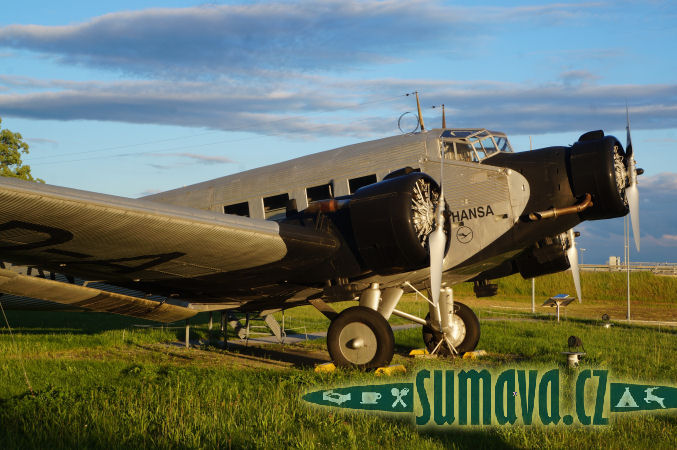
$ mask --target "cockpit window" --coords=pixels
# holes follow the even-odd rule
[[[499,137],[495,137],[497,146],[499,151],[506,152],[512,152],[512,149],[506,137],[498,136]]]
[[[470,162],[480,162],[489,157],[500,152],[512,152],[512,149],[507,138],[503,133],[489,131],[485,129],[447,129],[442,131],[441,137],[444,151],[445,159],[452,159]]]
[[[463,161],[472,162],[475,158],[475,154],[471,145],[467,143],[463,142],[455,142],[457,156],[459,160]]]
[[[489,156],[498,151],[492,137],[487,137],[483,139],[482,138],[481,142],[488,157]]]
[[[476,162],[480,162],[500,152],[512,152],[512,148],[508,139],[503,133],[487,130],[483,128],[469,128],[467,129],[447,129],[443,130],[440,136],[445,158],[459,161]]]
[[[476,153],[480,160],[484,160],[487,156],[480,142],[481,141],[475,141],[474,143],[473,141],[473,146],[475,149]]]

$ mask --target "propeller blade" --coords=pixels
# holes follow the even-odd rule
[[[628,107],[626,104],[626,154],[628,177],[628,185],[625,191],[628,203],[632,225],[633,235],[637,251],[640,252],[640,238],[639,215],[639,194],[637,186],[637,177],[638,173],[636,167],[636,163],[633,157],[633,151],[631,139],[629,115]]]
[[[570,246],[567,250],[567,256],[569,261],[575,287],[579,303],[582,302],[580,275],[578,252],[577,248],[575,244],[575,238],[573,229],[570,229],[568,233],[570,242]]]
[[[640,237],[639,214],[639,196],[636,177],[632,183],[625,190],[630,212],[630,216],[632,224],[632,230],[637,251],[640,252]],[[633,171],[634,169],[634,163],[633,165]]]
[[[629,162],[633,155],[633,150],[632,146],[630,130],[629,113],[627,105],[626,106],[626,158]]]
[[[446,246],[446,236],[443,229],[444,225],[444,220],[443,216],[444,210],[444,199],[441,193],[436,214],[436,227],[429,237],[430,263],[430,287],[434,305],[439,305],[439,301],[441,288],[442,274],[444,254]]]
[[[437,206],[435,213],[435,229],[430,233],[429,238],[430,264],[430,286],[433,306],[437,317],[431,319],[442,327],[441,311],[439,306],[439,302],[441,294],[441,288],[443,267],[443,263],[446,247],[446,235],[444,231],[444,214],[445,210],[444,187],[443,183],[444,179],[444,163],[445,155],[442,146],[440,149],[440,193]]]

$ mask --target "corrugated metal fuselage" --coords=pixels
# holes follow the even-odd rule
[[[394,137],[343,147],[149,196],[143,199],[220,212],[229,205],[246,202],[250,217],[266,218],[265,199],[283,194],[295,201],[299,211],[308,208],[308,188],[330,184],[333,197],[351,196],[351,180],[374,176],[375,181],[381,181],[391,172],[406,167],[415,168],[440,180],[440,149],[446,139],[441,137],[443,130],[433,130],[428,132]],[[468,266],[463,264],[501,236],[508,234],[523,212],[530,195],[530,186],[526,179],[516,171],[480,163],[445,159],[444,191],[452,223],[449,250],[445,259],[445,282],[452,284],[467,280],[513,256],[518,249],[506,248],[486,261]],[[308,270],[300,272],[295,265],[282,262],[242,272],[214,275],[207,285],[221,287],[221,292],[200,290],[204,301],[216,301],[218,297],[245,299],[257,305],[266,298],[278,303],[280,297],[288,298],[290,302],[302,301],[310,295],[319,295],[326,291],[318,279],[326,276],[324,267],[315,265],[317,277]],[[428,268],[417,271],[385,275],[365,272],[346,280],[356,291],[377,280],[383,286],[398,285],[406,281],[421,286],[428,277]],[[343,279],[340,268],[324,284],[329,285]],[[189,291],[195,292],[201,280],[195,279]],[[337,264],[333,261],[328,264],[335,269]],[[185,280],[180,283],[185,286],[189,281]]]

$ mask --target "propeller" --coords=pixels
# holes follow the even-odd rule
[[[637,179],[638,171],[636,167],[636,162],[633,155],[633,151],[631,139],[629,115],[628,109],[626,104],[626,118],[627,122],[626,129],[626,165],[628,176],[628,185],[625,190],[627,200],[630,211],[630,215],[634,239],[637,251],[640,251],[640,237],[639,214],[639,194],[637,184]]]
[[[430,262],[430,285],[433,303],[438,311],[439,300],[440,296],[443,264],[444,254],[446,246],[446,236],[444,232],[444,204],[443,189],[441,191],[435,217],[436,226],[429,236]]]
[[[575,236],[576,234],[572,228],[567,232],[569,241],[569,247],[566,252],[569,261],[575,287],[579,303],[582,302],[581,288],[580,275],[578,252],[575,242]]]
[[[439,317],[436,317],[437,323],[441,323],[439,304],[439,300],[441,293],[441,287],[443,264],[444,255],[446,247],[446,236],[444,232],[444,218],[445,204],[443,188],[443,176],[444,156],[441,152],[440,185],[440,194],[437,207],[435,213],[435,229],[429,234],[430,266],[430,284],[432,300],[436,312]]]

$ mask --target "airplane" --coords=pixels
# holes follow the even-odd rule
[[[394,336],[388,321],[393,314],[423,326],[423,340],[430,353],[456,356],[474,350],[480,338],[480,323],[468,305],[453,300],[452,285],[472,281],[477,297],[496,295],[495,279],[519,273],[526,278],[572,269],[579,299],[581,295],[574,227],[583,221],[622,217],[630,212],[635,242],[639,251],[639,230],[637,176],[643,172],[634,161],[628,118],[626,147],[600,130],[584,133],[574,144],[515,153],[505,133],[484,129],[424,128],[422,119],[418,131],[351,145],[140,198],[132,199],[6,178],[0,181],[0,302],[19,299],[30,306],[38,300],[164,322],[183,320],[203,311],[274,312],[310,303],[331,320],[327,335],[328,352],[336,365],[372,368],[388,365],[394,354]],[[396,309],[403,293],[418,292],[428,304],[428,315],[422,318]],[[358,304],[338,313],[330,303],[350,300]]]

